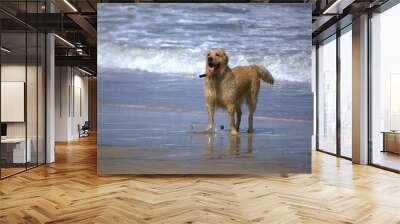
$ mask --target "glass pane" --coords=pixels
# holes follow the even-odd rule
[[[1,104],[2,140],[0,146],[0,177],[4,177],[22,171],[45,161],[45,83],[45,35],[29,29],[22,23],[15,20],[0,12],[1,49],[1,95]],[[41,13],[45,12],[45,0],[39,1],[9,1],[5,2],[1,1],[0,6],[10,10],[15,13]]]
[[[37,110],[38,110],[37,105],[38,90],[37,86],[38,66],[37,68],[38,58],[38,51],[37,47],[38,43],[38,37],[36,32],[30,32],[26,34],[28,39],[27,53],[28,53],[27,58],[27,92],[26,98],[27,108],[27,143],[29,144],[28,149],[30,148],[30,160],[28,160],[28,168],[33,167],[37,165],[37,156],[38,158],[37,149],[38,151],[37,144],[38,121],[37,118],[38,115]]]
[[[26,81],[26,36],[25,32],[15,33],[7,33],[3,32],[1,36],[1,43],[3,48],[8,50],[1,50],[2,58],[1,65],[1,110],[2,134],[1,145],[2,177],[8,176],[16,173],[25,170],[26,160],[30,161],[30,150],[26,150],[28,144],[28,149],[30,149],[26,137],[25,101]]]
[[[398,21],[400,21],[400,5],[397,5],[382,13],[375,15],[372,19],[372,78],[371,82],[372,88],[371,98],[372,109],[371,116],[372,124],[371,128],[372,138],[372,163],[393,169],[400,170],[400,107],[399,103],[400,87],[400,64],[398,58],[398,52],[400,52],[400,33],[393,27],[398,27]]]
[[[351,158],[352,156],[352,34],[351,30],[342,35],[340,38],[340,67],[341,71],[340,84],[340,109],[341,131],[341,155]]]
[[[30,145],[31,149],[31,161],[27,164],[29,168],[37,166],[38,162],[38,71],[39,73],[38,66],[39,61],[38,54],[38,48],[39,42],[38,33],[34,30],[28,30],[27,37],[27,50],[28,54],[27,59],[27,107],[27,141]],[[31,13],[38,13],[39,9],[39,5],[37,1],[33,1],[31,2],[27,2],[26,12]],[[34,17],[31,20],[37,19],[39,17]],[[38,21],[33,21],[31,22],[35,23]]]
[[[319,80],[318,78],[319,91],[318,95],[319,119],[318,123],[319,125],[318,129],[319,139],[319,149],[332,153],[336,153],[336,41],[333,37],[333,40],[319,46],[318,51],[318,70]]]
[[[38,39],[39,37],[38,54],[38,61],[39,59],[38,68],[38,75],[37,79],[38,83],[38,144],[37,142],[38,150],[38,163],[41,164],[45,163],[45,56],[46,58],[45,49],[45,34],[39,34]]]

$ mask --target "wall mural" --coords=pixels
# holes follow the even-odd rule
[[[313,96],[311,90],[311,10],[310,4],[127,4],[103,3],[98,5],[98,173],[103,174],[256,174],[279,173],[311,173],[311,137],[313,129]]]

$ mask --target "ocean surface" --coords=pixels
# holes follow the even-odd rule
[[[187,78],[194,78],[203,71],[205,66],[204,59],[206,48],[225,48],[230,58],[230,66],[246,65],[255,63],[265,65],[274,75],[276,79],[284,81],[311,82],[311,9],[309,4],[194,4],[114,4],[98,4],[99,15],[98,20],[98,63],[101,68],[116,68],[137,70]]]
[[[239,173],[310,172],[311,142],[313,111],[313,97],[311,91],[311,10],[308,4],[113,4],[98,4],[98,115],[98,171],[102,173],[126,173],[131,174],[156,173]],[[262,83],[254,122],[255,134],[247,134],[247,109],[245,105],[239,137],[230,136],[227,113],[217,109],[216,126],[222,125],[226,128],[213,134],[199,134],[190,129],[192,125],[208,123],[203,94],[203,80],[197,77],[205,71],[205,53],[208,48],[224,48],[229,56],[230,67],[257,63],[266,66],[277,80],[273,86]]]

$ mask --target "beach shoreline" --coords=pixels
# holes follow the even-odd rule
[[[262,84],[254,120],[255,133],[247,134],[247,110],[244,104],[241,129],[238,136],[230,136],[228,113],[218,108],[215,115],[215,127],[223,125],[225,129],[212,134],[194,133],[191,129],[193,124],[207,125],[207,114],[205,108],[203,93],[203,80],[196,78],[182,78],[177,74],[165,75],[140,71],[103,69],[99,87],[104,90],[99,95],[99,104],[98,115],[100,120],[98,132],[98,174],[243,174],[292,173],[309,173],[311,161],[311,137],[313,125],[312,116],[312,96],[309,83],[296,83],[277,80],[277,84],[273,86]]]

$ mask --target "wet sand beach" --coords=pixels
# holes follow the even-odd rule
[[[203,79],[179,79],[148,73],[133,76],[123,71],[109,71],[114,79],[104,79],[100,84],[107,90],[101,98],[99,110],[99,118],[102,122],[99,127],[98,138],[98,172],[105,174],[198,174],[206,173],[227,174],[260,174],[281,172],[302,173],[310,171],[312,121],[307,111],[301,109],[312,103],[311,96],[307,91],[308,86],[300,83],[279,83],[274,87],[263,84],[260,94],[259,105],[254,118],[255,132],[251,134],[247,134],[247,113],[245,108],[239,136],[230,136],[228,118],[226,111],[218,110],[215,118],[217,126],[223,125],[226,129],[218,130],[214,133],[197,133],[190,128],[194,124],[207,124],[207,118],[202,91]],[[282,97],[286,97],[286,106],[282,107]],[[287,111],[291,107],[298,107],[297,111]],[[300,95],[302,87],[305,95]],[[286,93],[280,94],[284,88]]]

